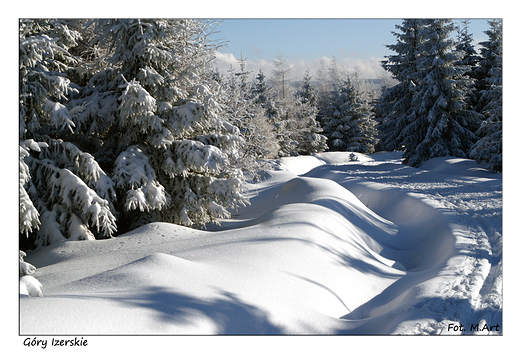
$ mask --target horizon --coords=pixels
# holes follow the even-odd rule
[[[362,79],[377,79],[388,73],[380,66],[385,57],[394,53],[385,46],[396,43],[396,38],[392,33],[397,25],[402,24],[402,19],[291,19],[223,19],[216,28],[212,38],[218,41],[225,41],[225,46],[216,52],[216,65],[222,74],[227,73],[231,65],[237,72],[240,68],[239,61],[241,55],[246,61],[246,70],[251,71],[254,78],[261,68],[267,78],[270,78],[274,60],[280,53],[292,69],[291,76],[296,79],[301,79],[308,68],[311,75],[315,79],[321,59],[328,63],[335,57],[339,66],[348,73],[357,72]],[[488,19],[478,18],[470,18],[469,31],[473,36],[475,45],[488,38],[483,32],[489,28]],[[455,25],[460,25],[460,19],[454,19]]]

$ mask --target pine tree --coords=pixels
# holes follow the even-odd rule
[[[310,70],[311,69],[307,68],[304,75],[303,80],[301,87],[297,92],[297,95],[300,99],[302,103],[312,106],[317,107],[318,101],[316,90],[311,81],[312,77],[310,74]]]
[[[189,226],[200,226],[229,216],[228,208],[243,206],[248,202],[244,196],[240,170],[230,167],[229,157],[237,152],[242,141],[238,129],[222,118],[218,83],[211,79],[210,68],[215,49],[208,41],[206,32],[213,23],[195,20],[148,20],[130,19],[126,20],[105,20],[96,22],[97,43],[111,47],[110,67],[97,75],[90,81],[98,81],[104,91],[93,90],[92,94],[106,94],[110,102],[116,96],[118,104],[115,119],[108,129],[107,142],[112,148],[111,152],[115,157],[113,177],[119,197],[123,199],[120,219],[123,229],[128,229],[149,221],[167,221]]]
[[[83,108],[82,106],[67,106],[74,94],[78,94],[78,86],[70,81],[68,74],[74,71],[81,63],[81,59],[71,54],[69,50],[75,47],[81,37],[80,33],[68,26],[67,20],[20,20],[20,27],[20,174],[20,243],[22,248],[31,248],[35,245],[43,245],[66,239],[89,239],[109,237],[117,230],[112,202],[114,194],[110,178],[105,174],[92,155],[79,149],[78,146],[85,137],[81,132],[76,118]]]
[[[467,157],[467,153],[477,138],[473,132],[478,124],[479,115],[475,112],[469,110],[466,100],[471,81],[463,75],[464,70],[455,64],[461,57],[454,51],[455,41],[449,37],[455,27],[452,21],[443,19],[423,20],[424,27],[419,33],[417,71],[407,76],[415,85],[413,89],[414,93],[410,103],[410,108],[405,118],[406,124],[398,138],[405,146],[404,163],[411,166],[417,166],[429,159],[436,157],[450,155],[460,157]]]
[[[479,66],[481,79],[479,83],[480,91],[478,92],[480,97],[478,105],[480,112],[484,115],[485,119],[476,133],[480,138],[471,150],[469,156],[479,161],[488,163],[488,168],[495,171],[502,171],[502,20],[494,20],[489,22],[491,28],[485,32],[488,36],[489,40],[479,44],[482,45],[481,53],[482,59]]]
[[[251,88],[247,83],[249,72],[245,70],[244,61],[241,61],[241,66],[240,73],[236,74],[234,70],[230,70],[227,79],[224,79],[222,83],[224,104],[224,113],[229,121],[240,130],[240,134],[244,139],[245,142],[237,157],[232,159],[233,164],[244,171],[255,172],[260,165],[259,160],[266,158],[275,158],[278,154],[278,145],[272,125],[268,121],[265,113],[265,109],[260,102],[267,100],[266,93],[266,86],[264,86],[263,77],[260,72],[260,87],[255,87]],[[238,85],[236,81],[237,76],[240,80]]]
[[[286,58],[284,58],[282,53],[279,53],[276,59],[273,60],[274,68],[272,72],[272,85],[274,89],[279,101],[283,102],[291,96],[291,83],[293,79],[291,76],[291,72],[292,70],[288,63]]]
[[[400,137],[401,132],[408,124],[406,117],[409,113],[411,106],[411,101],[418,83],[418,79],[417,75],[420,45],[423,39],[419,34],[423,30],[424,24],[421,20],[413,19],[405,19],[402,24],[395,27],[401,32],[392,32],[397,39],[397,43],[386,46],[397,54],[385,57],[387,60],[382,61],[382,66],[386,71],[391,73],[393,77],[399,83],[389,88],[385,89],[378,101],[376,109],[379,121],[378,130],[380,139],[378,148],[390,151],[404,149],[404,142]]]
[[[315,89],[311,82],[312,77],[308,68],[304,75],[302,84],[300,88],[296,93],[298,100],[295,105],[296,120],[300,124],[295,128],[299,131],[298,144],[298,154],[310,154],[325,151],[328,147],[326,142],[327,138],[322,134],[323,130],[317,120],[318,109],[317,107],[318,101]]]
[[[292,138],[296,143],[296,149],[292,151],[299,155],[307,155],[322,152],[328,149],[327,142],[326,144],[327,139],[323,134],[323,130],[317,120],[318,109],[306,102],[300,101],[296,101],[292,107],[293,109],[291,113],[294,117],[290,122],[288,126],[293,133]]]
[[[456,50],[461,54],[461,58],[454,65],[460,66],[465,70],[464,75],[468,78],[472,80],[472,82],[469,87],[468,96],[468,107],[471,109],[475,109],[478,101],[477,97],[474,91],[477,67],[479,66],[480,58],[473,45],[473,36],[469,31],[470,20],[462,20],[462,27],[457,28],[457,41]]]
[[[491,76],[501,80],[502,60],[502,20],[492,20],[487,23],[489,23],[490,28],[483,32],[488,36],[488,40],[478,44],[481,46],[480,53],[480,59],[478,67],[475,70],[475,79],[476,77],[475,87],[478,100],[476,110],[481,112],[489,100],[482,97],[492,84]]]
[[[330,92],[333,90],[329,87],[330,81],[328,73],[328,68],[324,58],[320,58],[320,65],[317,72],[317,103],[319,110],[325,107],[330,99]],[[321,117],[318,115],[318,119]]]
[[[273,94],[271,100],[268,104],[266,113],[270,117],[274,124],[280,147],[280,156],[284,156],[304,154],[308,154],[325,150],[325,139],[321,134],[321,129],[316,120],[317,109],[307,102],[302,102],[292,84],[291,68],[281,53],[274,61],[274,68],[271,81]]]
[[[242,173],[229,162],[239,151],[243,142],[238,129],[225,119],[219,83],[212,79],[210,68],[215,47],[207,36],[213,22],[190,20],[128,20],[92,21],[78,20],[22,20],[20,24],[20,244],[24,248],[48,244],[65,239],[93,239],[109,237],[150,221],[167,221],[190,226],[200,226],[229,216],[228,209],[247,204],[243,191]]]
[[[360,93],[357,88],[349,78],[341,83],[336,81],[333,86],[335,88],[332,92],[330,101],[326,108],[320,110],[321,121],[323,121],[324,131],[328,139],[330,149],[338,151],[352,151],[366,153],[373,152],[376,141],[376,137],[375,122],[371,108],[366,100],[362,98]]]
[[[252,94],[255,100],[253,101],[257,104],[261,104],[265,108],[268,100],[268,96],[267,98],[269,88],[266,81],[266,77],[262,70],[260,69],[256,77],[252,87]]]

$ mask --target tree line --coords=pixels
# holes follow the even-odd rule
[[[265,167],[265,160],[286,156],[308,154],[331,150],[367,153],[382,150],[403,150],[406,165],[416,166],[432,157],[448,155],[473,158],[486,163],[497,172],[501,170],[501,144],[502,26],[500,20],[490,21],[489,40],[480,44],[480,53],[473,47],[467,21],[457,32],[457,39],[450,35],[456,28],[450,19],[404,20],[395,33],[397,43],[388,46],[394,53],[381,64],[394,80],[375,93],[364,88],[364,81],[354,73],[348,74],[334,61],[322,65],[315,81],[308,70],[300,83],[295,85],[287,62],[281,54],[274,61],[274,69],[269,78],[261,70],[253,76],[242,57],[237,71],[232,67],[225,73],[218,72],[214,66],[215,52],[221,44],[210,39],[217,23],[210,20],[180,19],[114,19],[92,20],[68,19],[22,19],[20,23],[19,85],[20,195],[20,242],[22,250],[46,245],[65,239],[85,240],[111,237],[152,221],[163,221],[196,227],[230,217],[230,209],[248,205],[243,175]]]

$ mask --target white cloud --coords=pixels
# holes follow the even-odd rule
[[[378,78],[384,71],[381,67],[380,63],[383,58],[373,57],[366,59],[362,59],[358,57],[354,57],[350,58],[345,55],[341,55],[336,58],[338,65],[343,68],[346,72],[351,73],[357,71],[362,78]],[[297,60],[291,60],[287,59],[287,62],[292,69],[292,76],[297,79],[302,78],[308,67],[312,76],[316,77],[322,59],[327,66],[332,60],[332,57],[324,56],[308,60],[299,59]],[[253,79],[261,68],[266,76],[270,78],[274,65],[272,60],[261,59],[251,60],[246,58],[246,70],[252,72],[251,79]],[[231,64],[235,71],[240,71],[239,60],[235,57],[233,53],[226,53],[216,52],[216,64],[220,72],[225,75],[228,71]]]

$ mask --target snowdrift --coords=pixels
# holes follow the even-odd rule
[[[242,209],[230,220],[202,231],[164,223],[153,223],[116,238],[100,241],[63,242],[28,253],[26,261],[37,267],[35,277],[42,283],[43,297],[20,296],[20,333],[26,334],[351,334],[432,333],[408,328],[407,321],[426,317],[414,308],[439,287],[438,276],[451,273],[446,271],[447,263],[457,256],[460,233],[465,233],[439,205],[426,196],[406,191],[376,180],[391,177],[411,177],[419,171],[399,164],[399,155],[394,153],[370,156],[360,155],[357,162],[349,162],[349,153],[324,153],[313,156],[281,159],[282,171],[269,171],[262,182],[250,185],[251,206]],[[433,333],[442,333],[450,317],[426,316],[442,323]],[[448,159],[433,167],[450,164]]]

